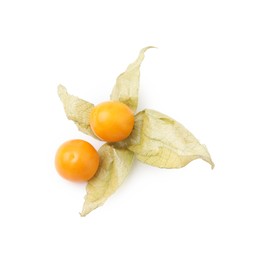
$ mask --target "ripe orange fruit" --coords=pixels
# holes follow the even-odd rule
[[[99,165],[99,154],[92,145],[85,141],[76,139],[78,140],[71,140],[64,143],[58,148],[55,159],[55,165],[58,172],[62,177],[68,180],[73,181],[87,181],[93,177],[97,170]]]
[[[120,141],[128,137],[132,131],[134,124],[134,115],[132,111],[128,106],[123,103],[115,101],[108,101],[95,106],[91,112],[90,117],[90,125],[92,130],[96,136],[105,141],[110,142],[115,142]]]

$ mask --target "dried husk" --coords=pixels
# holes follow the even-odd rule
[[[134,153],[126,149],[118,149],[108,144],[104,144],[99,150],[100,161],[100,165],[98,171],[94,176],[88,183],[86,189],[87,189],[87,193],[85,197],[85,200],[81,214],[82,217],[86,215],[96,208],[102,205],[120,186],[128,175],[130,171],[133,161]]]
[[[192,161],[199,158],[209,163],[213,169],[214,164],[206,147],[197,140],[192,133],[187,130],[184,126],[168,116],[154,110],[146,109],[137,114],[135,118],[135,124],[134,129],[129,138],[114,145],[117,147],[126,148],[135,153],[137,159],[144,163],[161,168],[180,168],[185,166]]]

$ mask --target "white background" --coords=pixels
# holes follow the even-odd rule
[[[1,169],[0,176],[0,259],[151,259],[204,260],[259,259],[259,206],[258,127],[259,45],[259,10],[258,1],[245,0],[191,1],[74,1],[0,1],[0,113],[1,117],[0,154]],[[205,162],[198,160],[179,170],[166,170],[155,168],[136,162],[130,176],[116,193],[102,206],[83,219],[79,215],[85,193],[85,185],[69,183],[56,174],[53,161],[57,147],[66,140],[80,138],[90,141],[97,149],[102,144],[79,132],[72,122],[67,120],[56,92],[57,84],[62,83],[71,93],[96,104],[108,99],[116,78],[137,57],[139,50],[148,45],[153,45],[159,48],[148,50],[141,68],[141,81],[139,111],[146,107],[158,110],[176,119],[188,128],[209,150],[216,165],[213,172]]]

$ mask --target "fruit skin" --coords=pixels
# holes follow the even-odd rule
[[[64,143],[59,147],[56,153],[55,160],[55,165],[58,172],[62,177],[68,180],[72,181],[81,182],[90,180],[93,177],[97,170],[99,165],[99,154],[91,144],[83,140],[75,139],[76,140],[71,140]]]
[[[111,142],[116,142],[121,141],[125,139],[129,136],[133,129],[134,123],[134,114],[132,110],[128,106],[121,102],[113,101],[107,101],[109,102],[104,102],[94,107],[90,115],[90,124],[91,128],[95,135],[104,141]]]

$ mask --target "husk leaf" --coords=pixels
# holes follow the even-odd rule
[[[97,139],[99,138],[95,136],[95,135],[91,129],[89,119],[90,113],[94,106],[93,104],[77,97],[69,94],[64,86],[60,85],[58,87],[58,94],[63,104],[66,115],[68,119],[74,121],[74,122],[80,131]]]
[[[137,114],[135,118],[135,125],[132,134],[124,141],[115,144],[116,147],[124,147],[135,153],[137,159],[144,163],[161,168],[180,168],[185,166],[192,161],[199,158],[209,163],[213,169],[214,164],[206,147],[199,142],[185,127],[173,119],[159,112],[149,109],[145,109]]]
[[[150,48],[154,48],[153,46],[150,46],[143,48],[140,52],[138,57],[135,62],[134,62],[127,67],[126,71],[119,75],[116,81],[116,83],[112,91],[110,98],[113,101],[119,101],[129,106],[132,110],[134,112],[136,111],[138,104],[139,81],[140,75],[140,67],[143,60],[145,51]]]
[[[100,165],[98,170],[94,177],[88,182],[86,189],[87,189],[87,193],[85,197],[85,200],[81,214],[81,216],[85,216],[93,210],[102,205],[119,187],[128,175],[130,171],[133,161],[134,153],[126,149],[118,149],[106,143],[99,150],[100,161]]]

